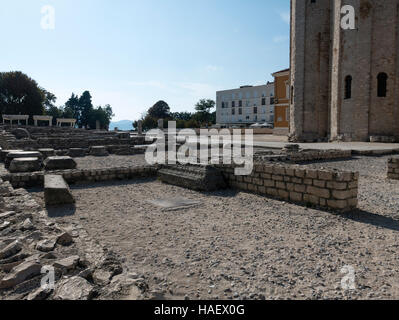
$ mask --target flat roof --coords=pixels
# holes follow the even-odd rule
[[[274,85],[274,82],[270,82],[260,85],[250,86],[252,85],[242,86],[239,88],[228,89],[217,91],[217,93],[220,92],[231,91],[235,90],[239,91],[241,90],[257,88],[261,87],[265,87],[269,86]]]

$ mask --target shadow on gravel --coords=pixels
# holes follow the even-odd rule
[[[76,210],[76,208],[74,204],[70,204],[72,205],[53,206],[48,206],[46,207],[47,213],[50,218],[54,218],[63,217],[72,216],[75,214]]]
[[[359,209],[358,209],[346,214],[340,214],[343,218],[352,220],[354,221],[372,225],[378,227],[388,229],[395,231],[399,231],[399,221],[392,218],[376,214]]]

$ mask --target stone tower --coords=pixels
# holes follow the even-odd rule
[[[292,140],[312,141],[322,139],[354,141],[368,141],[372,137],[399,139],[399,0],[291,0],[291,102],[290,132]],[[354,31],[341,29],[341,8],[345,5],[351,5],[355,10],[356,22]]]

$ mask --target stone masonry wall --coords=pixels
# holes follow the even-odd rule
[[[64,179],[70,184],[77,183],[85,183],[115,180],[126,180],[140,178],[155,177],[158,170],[157,166],[133,166],[131,167],[122,167],[99,169],[83,169],[61,170],[44,172],[22,173],[7,174],[0,177],[4,181],[9,181],[14,188],[43,187],[44,177],[45,174],[56,174],[63,175]]]
[[[234,173],[234,166],[222,165],[218,166],[222,171],[226,180],[230,186],[239,189],[277,198],[283,200],[308,205],[314,205],[330,209],[337,210],[347,211],[357,207],[358,199],[358,173],[351,172],[320,170],[310,170],[297,165],[284,165],[256,164],[251,175],[247,176],[236,176]]]
[[[390,179],[399,180],[399,157],[395,157],[388,159],[388,179]]]

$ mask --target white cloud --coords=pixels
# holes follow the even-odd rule
[[[289,11],[287,12],[282,12],[280,13],[280,17],[285,23],[290,24],[290,13]]]

